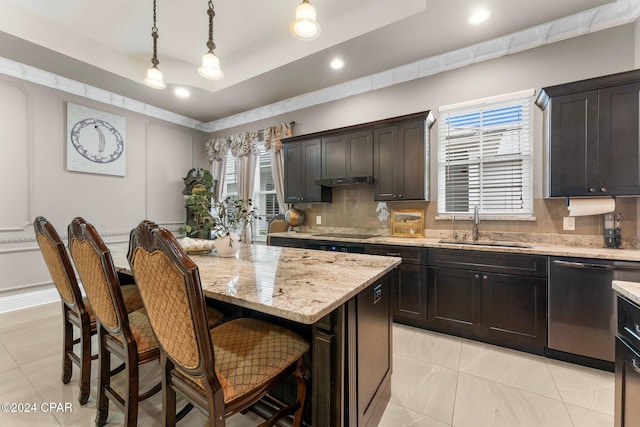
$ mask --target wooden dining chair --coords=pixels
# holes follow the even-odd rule
[[[131,232],[128,259],[148,313],[152,328],[160,346],[163,390],[163,426],[173,426],[176,422],[176,390],[182,394],[209,418],[209,426],[224,426],[226,418],[236,413],[245,411],[263,397],[277,384],[292,374],[297,379],[297,401],[292,405],[283,405],[263,426],[270,426],[285,416],[294,415],[294,426],[301,426],[306,393],[306,384],[302,358],[309,347],[309,343],[292,331],[261,320],[250,318],[234,319],[210,330],[206,325],[205,302],[198,268],[184,252],[171,233],[149,221],[144,221]]]
[[[91,308],[83,298],[70,260],[66,249],[53,225],[44,217],[38,216],[33,223],[37,242],[54,284],[61,298],[63,314],[63,347],[62,370],[62,383],[67,384],[71,380],[73,364],[77,365],[80,369],[80,392],[78,400],[83,405],[88,401],[90,390],[90,380],[91,360],[98,357],[91,354],[91,336],[96,333],[95,317]],[[74,344],[80,344],[80,354],[74,353]],[[74,340],[74,326],[79,330],[79,337]]]
[[[95,228],[77,216],[68,227],[69,250],[97,320],[99,351],[99,368],[96,425],[103,426],[108,419],[109,399],[123,412],[126,426],[137,426],[138,403],[160,391],[161,383],[156,384],[143,393],[139,393],[139,365],[159,360],[159,350],[149,324],[149,320],[144,307],[128,313],[110,252]],[[111,360],[112,355],[123,361],[127,374],[126,391],[121,395],[112,387]]]

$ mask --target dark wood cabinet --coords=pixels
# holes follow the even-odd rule
[[[373,175],[373,135],[372,130],[369,129],[356,132],[344,133],[322,137],[322,179],[331,179],[355,177],[367,177]]]
[[[367,245],[367,253],[377,255],[402,257],[402,263],[390,276],[393,299],[393,318],[394,322],[420,327],[424,327],[427,319],[427,249],[416,247],[376,245]]]
[[[617,299],[618,309],[618,333],[616,337],[615,358],[615,413],[614,418],[616,427],[628,427],[640,425],[640,406],[637,401],[640,396],[640,306],[619,295]]]
[[[427,295],[428,307],[427,328],[539,354],[543,354],[547,339],[546,316],[546,272],[547,258],[543,256],[519,254],[440,249],[431,249],[428,254]]]
[[[284,155],[284,164],[285,202],[292,203],[331,202],[331,189],[314,184],[321,178],[321,139],[309,139],[288,143],[283,145]]]
[[[545,196],[552,197],[579,196],[640,195],[640,135],[639,131],[640,69],[635,71],[543,88],[536,102],[545,112],[546,130],[545,134],[546,156]]]
[[[426,143],[425,126],[430,127],[433,121],[424,118],[417,120],[407,121],[374,129],[374,199],[381,201],[406,200],[426,200],[428,165],[426,161],[428,147]]]

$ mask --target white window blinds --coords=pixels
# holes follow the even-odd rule
[[[488,217],[531,216],[533,212],[532,175],[532,106],[533,90],[516,93],[439,108],[438,135],[438,214],[445,216],[455,214],[472,214],[474,206],[478,205],[480,213]]]

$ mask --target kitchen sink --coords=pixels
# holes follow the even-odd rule
[[[530,248],[531,246],[527,244],[516,242],[510,242],[488,241],[472,241],[450,240],[443,239],[438,241],[438,243],[461,245],[486,246],[496,247],[513,248]]]

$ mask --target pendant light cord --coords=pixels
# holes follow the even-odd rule
[[[158,59],[157,58],[157,40],[159,36],[158,35],[158,29],[156,25],[156,0],[154,0],[153,5],[153,20],[152,35],[151,33],[153,40],[153,56],[151,60],[152,63],[155,68],[159,63]]]
[[[214,12],[212,0],[208,1],[208,13],[207,11],[209,18],[209,37],[208,41],[206,45],[209,50],[209,53],[213,53],[213,52],[216,47],[215,43],[213,41],[213,19],[215,15],[215,12]]]

